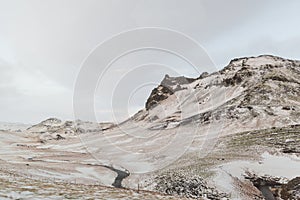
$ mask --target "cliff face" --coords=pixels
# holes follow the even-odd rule
[[[185,89],[184,85],[187,84],[194,82],[196,79],[191,78],[187,78],[183,76],[179,77],[170,77],[169,75],[165,75],[165,76],[160,85],[152,90],[152,91],[147,101],[145,106],[147,110],[148,110],[154,107],[160,103],[162,101],[166,99],[175,92],[178,91]]]

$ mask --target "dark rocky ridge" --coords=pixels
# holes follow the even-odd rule
[[[147,101],[145,106],[147,110],[148,110],[154,107],[160,103],[158,102],[160,102],[166,99],[171,95],[174,94],[174,91],[171,89],[162,85],[157,86],[159,87],[153,89]]]
[[[185,89],[187,88],[181,86],[187,84],[188,84],[196,80],[196,79],[184,77],[185,76],[175,77],[170,77],[169,75],[165,75],[165,76],[160,85],[152,90],[152,91],[148,99],[147,100],[145,108],[148,110],[154,107],[162,101],[166,99],[175,92],[181,90]]]

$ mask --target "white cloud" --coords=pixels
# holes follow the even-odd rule
[[[15,66],[3,62],[0,66],[1,74],[0,88],[12,88],[16,91],[21,95],[36,96],[40,96],[59,95],[67,91],[65,87],[52,80],[38,69],[33,70],[19,65]]]
[[[36,96],[34,95],[42,96],[55,95],[59,95],[65,92],[66,88],[58,84],[52,80],[50,79],[41,72],[37,70],[35,71],[27,71],[21,68],[19,68],[14,70],[14,74],[12,83],[17,89],[21,94]]]

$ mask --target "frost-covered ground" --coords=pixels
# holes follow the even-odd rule
[[[117,189],[109,187],[105,187],[97,185],[89,185],[63,182],[59,181],[52,182],[46,179],[40,180],[32,179],[32,177],[21,177],[14,174],[6,171],[0,171],[0,199],[21,199],[28,200],[51,199],[101,199],[105,200],[110,199],[127,199],[129,200],[134,199],[138,200],[143,199],[153,200],[160,199],[174,199],[178,199],[178,198],[157,193],[144,191],[137,191],[125,189]]]
[[[300,176],[297,170],[300,166],[298,157],[300,152],[299,144],[300,104],[300,62],[288,60],[272,56],[261,56],[254,58],[243,58],[234,60],[221,71],[211,74],[205,74],[194,80],[178,83],[181,79],[166,76],[163,82],[171,85],[161,85],[150,94],[148,106],[126,121],[118,125],[78,121],[63,121],[52,118],[20,131],[13,129],[0,130],[0,151],[1,173],[10,189],[1,188],[1,195],[7,197],[11,195],[22,195],[39,198],[39,192],[45,192],[49,198],[60,198],[64,195],[71,195],[65,187],[70,186],[79,199],[81,192],[95,187],[101,191],[100,185],[111,186],[122,179],[122,186],[133,189],[143,189],[187,196],[219,199],[221,193],[223,199],[245,199],[262,198],[258,189],[248,180],[244,179],[244,174],[250,171],[258,175],[266,175],[289,179]],[[144,193],[140,194],[130,191],[109,188],[100,194],[91,192],[89,197],[105,195],[102,199],[108,199],[111,191],[129,198],[140,198]],[[196,182],[203,179],[204,194],[192,194],[195,188],[189,184],[193,183],[192,177],[196,177]],[[170,188],[165,180],[158,180],[165,174],[177,176],[176,188]],[[20,179],[13,181],[8,177],[7,172],[18,177],[26,177],[29,179]],[[31,181],[37,188],[34,193],[27,186],[32,188]],[[48,183],[62,182],[60,184],[43,187]],[[19,185],[26,188],[21,191],[16,189]],[[150,193],[145,193],[145,197],[154,198]],[[62,193],[59,197],[55,196],[60,189]],[[158,183],[167,184],[162,186]]]
[[[81,147],[80,139],[72,138],[64,140],[57,140],[49,141],[45,144],[39,142],[39,139],[33,140],[27,134],[8,132],[1,132],[1,170],[2,176],[7,181],[1,181],[7,186],[13,183],[14,187],[6,187],[7,190],[1,189],[2,196],[16,198],[21,195],[30,198],[34,197],[38,199],[42,195],[52,198],[58,198],[77,195],[81,198],[80,194],[80,190],[85,190],[91,185],[105,190],[98,193],[90,193],[91,196],[96,195],[104,195],[106,192],[114,189],[101,188],[99,185],[111,186],[117,175],[114,171],[102,166],[101,163],[108,165],[113,162],[113,158],[102,160],[98,160],[86,151],[77,148]],[[227,136],[220,139],[213,150],[205,157],[194,153],[195,149],[190,150],[185,153],[183,157],[177,160],[169,166],[160,170],[146,174],[137,174],[132,171],[130,176],[123,180],[123,185],[130,188],[137,189],[139,184],[140,189],[155,190],[154,177],[167,171],[173,173],[183,173],[187,178],[197,175],[205,179],[210,187],[215,187],[219,192],[227,193],[231,199],[243,199],[241,195],[241,191],[236,189],[236,180],[245,181],[243,176],[248,170],[258,175],[267,175],[289,179],[299,176],[299,153],[283,153],[284,148],[299,150],[299,129],[295,128],[287,128],[285,129],[269,129],[258,132],[246,132],[239,134]],[[37,187],[33,193],[30,187],[26,187],[32,183],[39,185],[46,185],[51,182],[51,186],[42,189]],[[60,187],[72,187],[73,195],[67,190],[63,191]],[[134,194],[120,190],[120,195],[129,196]],[[122,170],[123,168],[114,163],[114,167]],[[273,135],[273,141],[268,139]],[[57,181],[62,185],[56,186]],[[113,193],[107,192],[108,197]],[[59,190],[61,195],[56,196]],[[138,169],[143,166],[137,166],[136,169]],[[95,140],[99,143],[102,140]],[[19,191],[14,188],[21,188]],[[279,146],[273,145],[275,142]],[[109,198],[104,196],[103,199]],[[258,133],[260,137],[256,136]]]

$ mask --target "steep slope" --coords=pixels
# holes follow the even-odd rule
[[[218,72],[203,76],[203,75],[196,79],[184,79],[178,83],[177,78],[173,78],[173,84],[165,83],[172,78],[166,77],[158,87],[153,90],[146,104],[146,109],[134,116],[133,119],[138,121],[142,119],[149,122],[161,123],[163,127],[168,127],[170,122],[179,124],[186,124],[192,121],[202,124],[206,124],[221,121],[225,127],[229,126],[229,128],[235,127],[236,132],[242,129],[265,128],[275,126],[280,126],[299,123],[300,115],[300,62],[267,55],[247,58],[233,59],[228,66]],[[148,105],[156,105],[151,107]],[[228,121],[225,124],[224,120]]]

